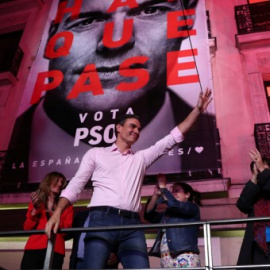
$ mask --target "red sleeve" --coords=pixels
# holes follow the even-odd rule
[[[24,230],[31,230],[35,229],[41,216],[41,213],[42,209],[37,209],[35,215],[33,216],[32,217],[31,213],[34,208],[32,202],[30,202],[28,208],[26,215],[26,219],[23,225]]]
[[[73,217],[73,205],[70,205],[62,214],[60,224],[60,228],[70,228],[72,227]]]
[[[73,216],[74,212],[73,205],[71,205],[62,213],[61,217],[60,224],[59,228],[61,229],[62,228],[71,228],[72,226],[73,220]],[[66,236],[66,233],[61,235],[64,237]]]

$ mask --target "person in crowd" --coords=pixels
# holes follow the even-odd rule
[[[159,158],[181,142],[186,134],[191,128],[201,113],[205,111],[212,99],[210,89],[206,89],[205,92],[200,92],[197,104],[190,114],[164,138],[158,141],[152,146],[141,151],[133,152],[131,147],[139,138],[141,126],[137,115],[125,115],[116,123],[117,138],[114,144],[109,147],[100,147],[92,148],[85,153],[79,168],[75,175],[71,180],[65,190],[62,191],[61,196],[55,211],[47,223],[45,231],[50,239],[52,230],[57,233],[60,222],[61,213],[71,204],[77,201],[79,196],[87,182],[91,179],[93,186],[93,194],[89,205],[90,209],[90,217],[88,227],[93,227],[119,225],[129,225],[140,224],[140,214],[139,216],[142,184],[144,178],[146,169]],[[124,268],[149,268],[149,263],[146,242],[144,232],[139,230],[95,231],[87,232],[85,237],[84,268],[95,269],[100,269],[104,268],[110,256],[111,252],[115,252],[119,260]]]
[[[69,234],[67,239],[65,240],[72,238],[73,242],[72,249],[70,257],[69,269],[84,269],[83,267],[84,245],[84,238],[86,234],[85,232],[74,232]],[[81,211],[76,213],[73,222],[72,227],[74,228],[87,227],[89,222],[89,210],[84,210],[86,211]],[[118,265],[118,260],[115,254],[112,253],[107,263],[106,269],[117,269]]]
[[[199,207],[201,204],[199,193],[192,188],[189,184],[182,182],[177,182],[173,184],[170,191],[167,187],[167,180],[164,174],[158,174],[157,177],[158,183],[151,198],[147,202],[144,215],[145,219],[153,223],[179,223],[200,221],[200,211]],[[200,267],[200,263],[198,243],[199,226],[189,226],[187,227],[177,227],[162,229],[159,230],[155,243],[149,253],[149,255],[161,257],[161,268],[177,268]],[[166,206],[165,211],[158,210],[158,206],[165,203]]]
[[[236,204],[239,210],[250,217],[270,217],[270,159],[262,157],[259,151],[256,149],[250,151],[249,156],[251,157],[252,161],[250,165],[251,173],[251,178],[244,187]],[[257,221],[259,222],[248,222],[246,226],[244,237],[241,247],[237,263],[237,265],[251,265],[270,264],[270,222]],[[270,268],[263,268],[265,269],[270,269]]]
[[[46,223],[54,211],[57,205],[61,191],[66,187],[66,178],[62,173],[56,172],[49,172],[44,178],[40,184],[38,190],[35,192],[31,193],[31,200],[27,211],[25,223],[23,224],[24,230],[44,230]],[[21,269],[43,269],[46,253],[48,239],[46,234],[38,234],[36,235],[31,235],[26,243],[21,265]],[[53,256],[52,269],[62,269],[65,253],[65,242],[63,234],[57,234],[55,241],[54,254]],[[62,213],[59,222],[59,228],[69,228],[72,226],[73,214],[73,206],[69,205]]]

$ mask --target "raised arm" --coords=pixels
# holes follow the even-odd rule
[[[249,155],[254,162],[259,172],[262,172],[265,168],[266,170],[266,167],[262,159],[262,157],[259,151],[257,150],[259,149],[254,149],[256,150],[250,150]]]
[[[146,213],[148,213],[152,211],[156,206],[156,204],[158,200],[161,195],[161,193],[159,187],[159,179],[163,176],[162,174],[158,174],[157,177],[158,183],[155,187],[154,192],[150,200],[148,201],[146,209]],[[165,176],[164,177],[165,179]]]
[[[198,100],[198,102],[196,106],[184,120],[177,126],[181,133],[184,135],[186,134],[195,122],[200,114],[204,112],[208,106],[212,99],[211,94],[211,90],[207,88],[203,94],[201,91]]]

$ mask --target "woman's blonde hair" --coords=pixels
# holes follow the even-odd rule
[[[66,178],[63,174],[59,172],[54,171],[49,173],[43,178],[43,179],[41,182],[37,191],[37,194],[40,201],[44,206],[46,209],[49,193],[50,195],[50,189],[51,185],[54,180],[54,179],[63,178],[63,188],[66,186],[67,182]],[[58,202],[60,194],[56,197],[56,202]]]

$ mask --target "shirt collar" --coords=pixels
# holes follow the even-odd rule
[[[117,151],[123,155],[134,154],[133,150],[130,148],[125,152],[123,153],[120,152],[116,144],[114,142],[110,147],[110,151],[113,152],[113,151]]]

